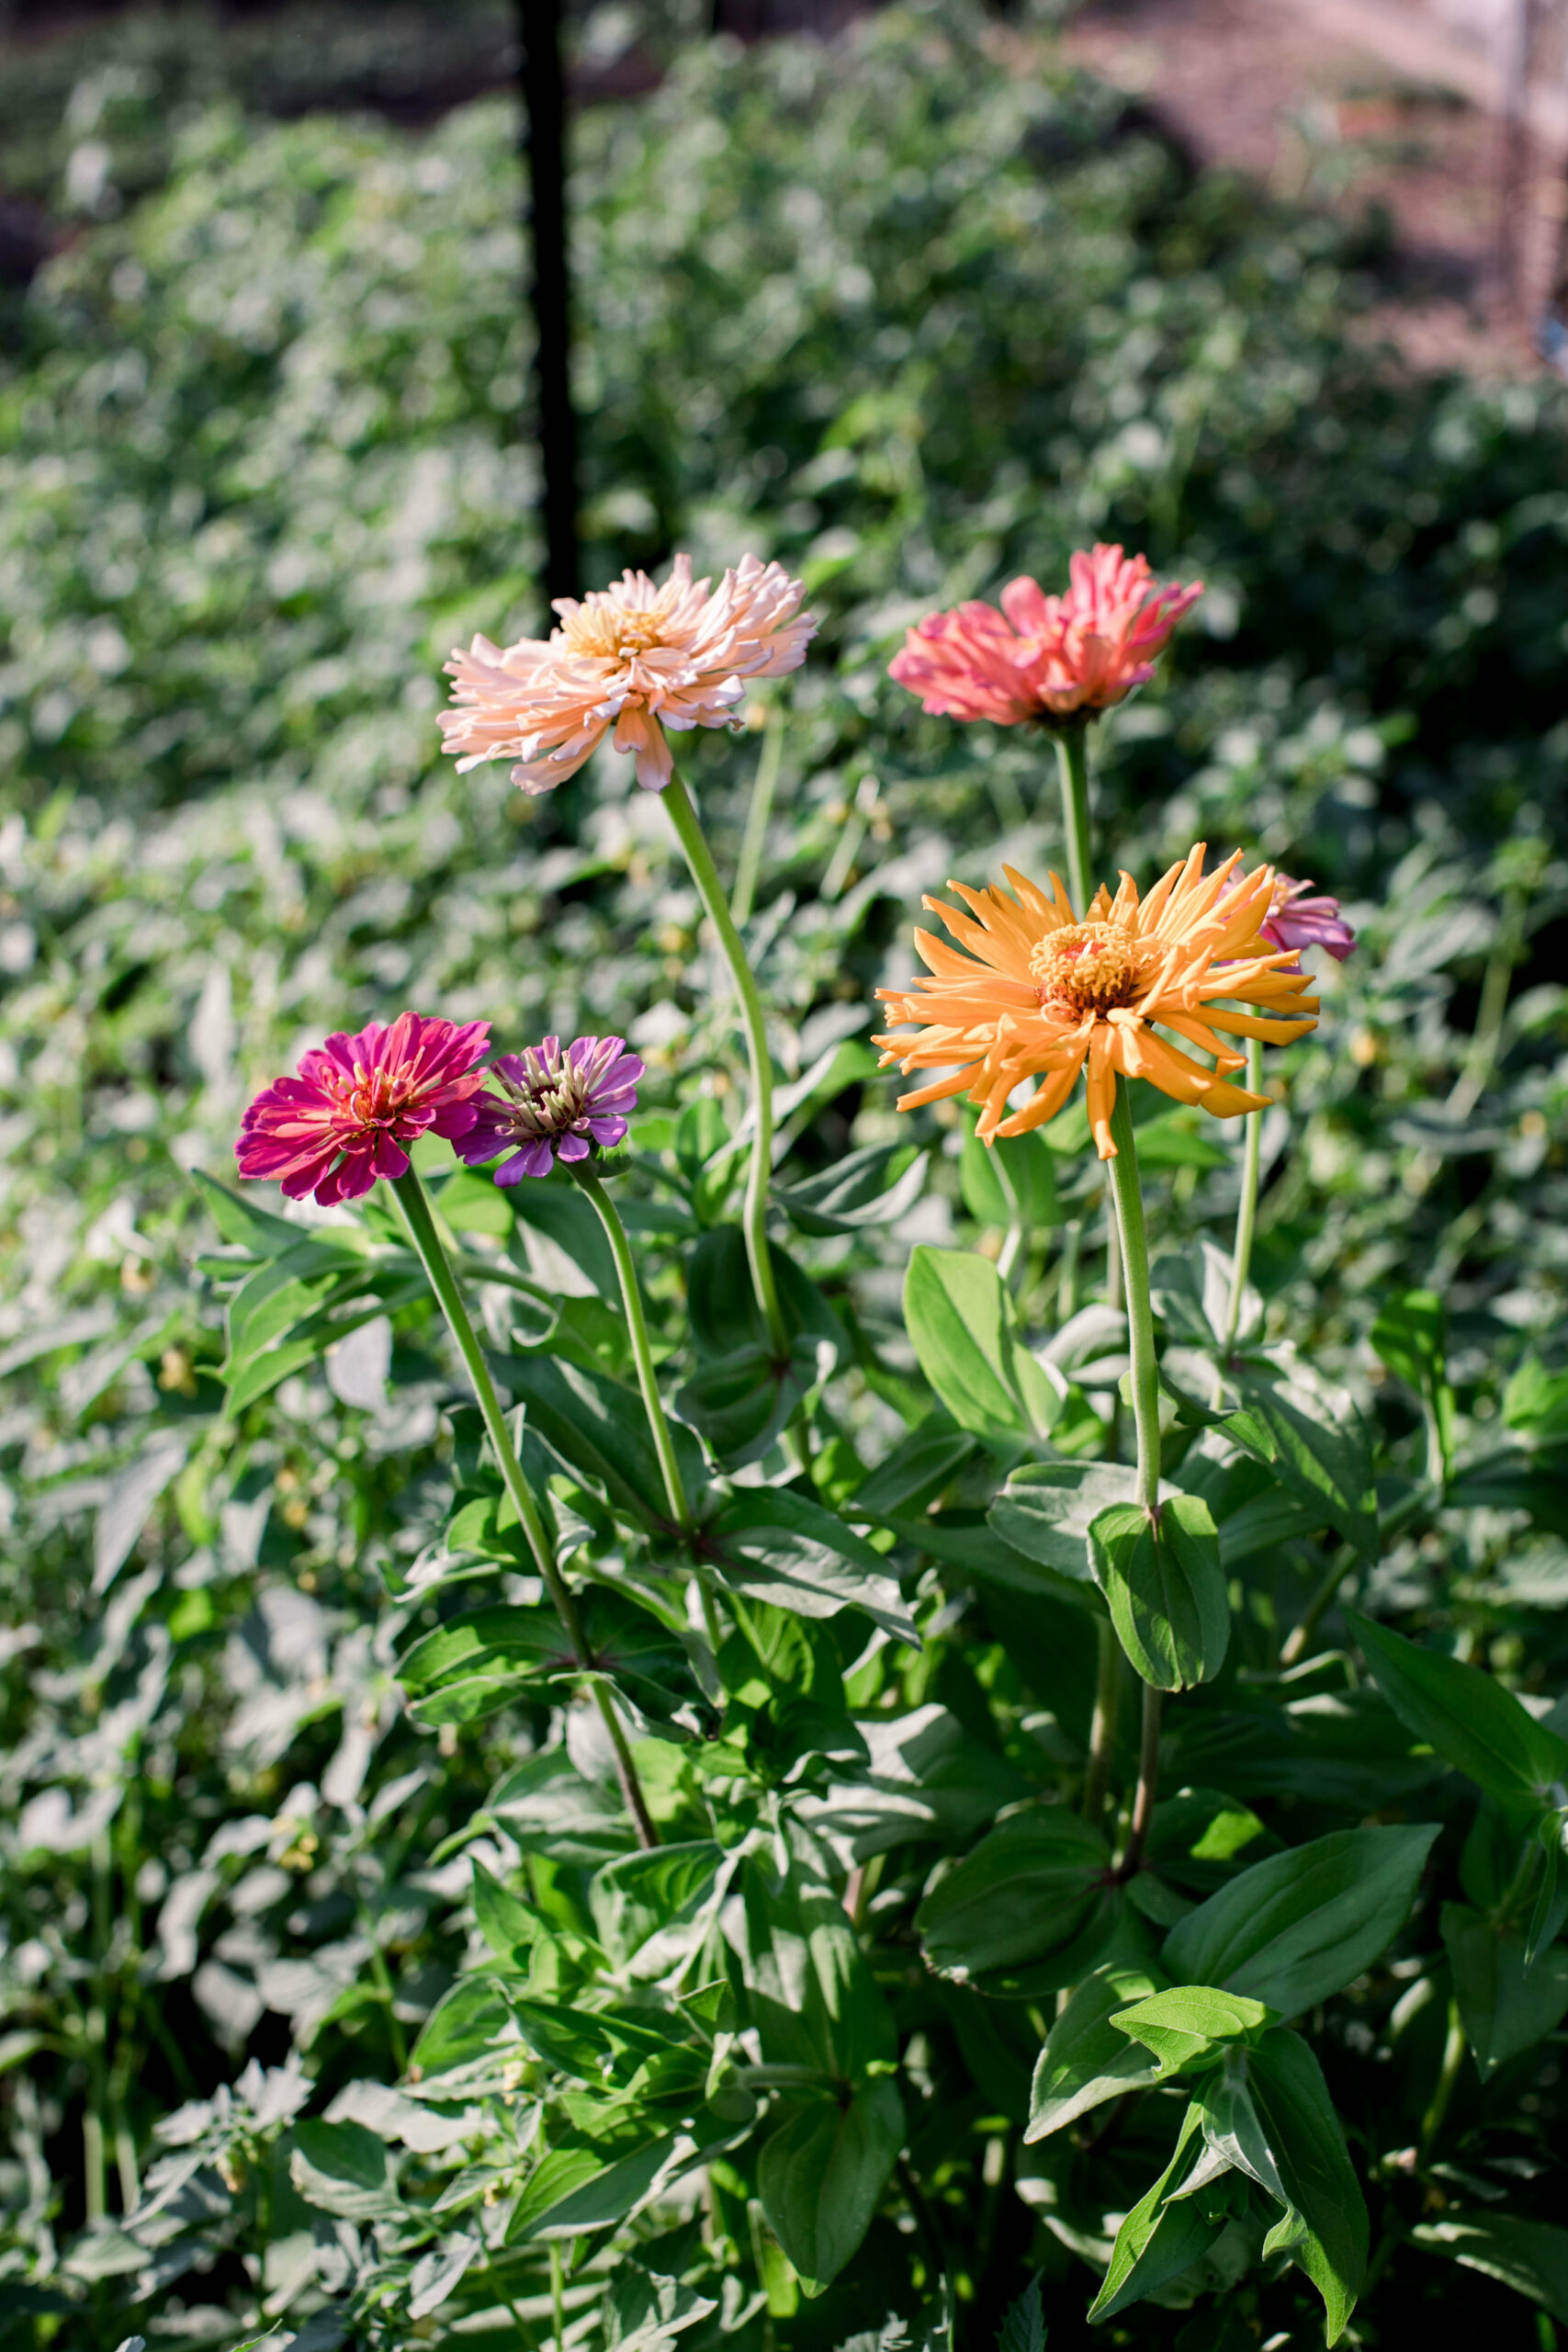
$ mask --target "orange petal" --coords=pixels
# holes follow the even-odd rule
[[[1218,1081],[1203,1096],[1201,1107],[1218,1118],[1230,1118],[1250,1112],[1266,1110],[1271,1107],[1271,1098],[1252,1092],[1224,1081]]]

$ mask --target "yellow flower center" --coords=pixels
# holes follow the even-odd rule
[[[573,651],[591,657],[615,659],[625,653],[643,651],[661,642],[666,616],[660,605],[650,608],[630,609],[607,599],[597,603],[590,603],[563,620],[562,632]]]
[[[1134,1004],[1146,988],[1147,948],[1128,927],[1116,922],[1095,922],[1066,926],[1047,933],[1031,954],[1031,970],[1040,986],[1041,1004],[1055,1004],[1080,1018],[1087,1014],[1100,1015]]]

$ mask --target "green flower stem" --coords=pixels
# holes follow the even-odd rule
[[[1429,2105],[1422,2120],[1416,2152],[1416,2171],[1425,2170],[1442,2126],[1461,2071],[1468,2045],[1457,2001],[1450,1996],[1447,2037],[1438,2077]]]
[[[1155,1345],[1146,1235],[1127,1080],[1118,1073],[1111,1129],[1118,1154],[1108,1163],[1121,1242],[1121,1254],[1131,1353],[1131,1391],[1137,1442],[1137,1501],[1152,1514],[1157,1510],[1160,1456],[1158,1369]]]
[[[789,1347],[769,1250],[766,1218],[773,1133],[772,1067],[761,998],[697,816],[678,771],[673,771],[662,795],[671,823],[704,905],[726,956],[739,1001],[750,1060],[755,1127],[743,1207],[743,1229],[756,1296],[768,1330],[770,1346],[777,1362],[787,1362]]]
[[[1332,1603],[1347,1576],[1356,1564],[1358,1556],[1353,1545],[1343,1545],[1311,1597],[1302,1617],[1286,1639],[1281,1648],[1280,1663],[1282,1668],[1291,1668],[1303,1657],[1315,1635],[1319,1623]]]
[[[1111,1622],[1107,1615],[1097,1620],[1097,1680],[1089,1753],[1080,1807],[1082,1817],[1092,1826],[1098,1827],[1103,1814],[1109,1784],[1119,1706],[1122,1674],[1122,1651]]]
[[[1255,1230],[1259,1182],[1262,1112],[1245,1114],[1242,1164],[1242,1180],[1234,1247],[1230,1290],[1222,1352],[1227,1358],[1237,1335],[1244,1295],[1249,1272]],[[1261,1091],[1262,1073],[1262,1042],[1255,1037],[1247,1041],[1246,1080],[1249,1091]]]
[[[1086,921],[1093,894],[1087,722],[1079,718],[1061,726],[1055,730],[1062,798],[1068,888],[1077,921]]]
[[[588,1162],[575,1163],[571,1171],[596,1211],[614,1256],[640,1389],[662,1476],[669,1510],[675,1528],[684,1535],[692,1531],[692,1515],[675,1453],[671,1433],[658,1385],[637,1273],[626,1229],[609,1193]]]
[[[389,1186],[394,1208],[420,1261],[465,1364],[506,1491],[516,1510],[532,1555],[581,1668],[592,1678],[591,1687],[612,1744],[623,1797],[633,1818],[640,1846],[648,1849],[660,1843],[613,1701],[597,1675],[571,1593],[559,1574],[538,1508],[517,1456],[494,1385],[436,1229],[431,1206],[412,1165]]]
[[[1157,1529],[1160,1453],[1158,1368],[1155,1344],[1147,1242],[1127,1080],[1118,1073],[1111,1128],[1118,1154],[1109,1164],[1119,1229],[1131,1352],[1130,1384],[1137,1444],[1136,1498]],[[1147,1683],[1144,1689],[1139,1769],[1126,1847],[1117,1874],[1125,1881],[1139,1868],[1152,1815],[1159,1769],[1161,1693]]]
[[[767,705],[761,749],[749,808],[730,906],[736,926],[744,926],[751,915],[783,755],[784,732],[782,706],[775,700]]]

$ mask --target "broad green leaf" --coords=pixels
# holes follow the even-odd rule
[[[1197,1497],[1179,1493],[1163,1503],[1156,1517],[1136,1503],[1112,1504],[1089,1524],[1089,1545],[1095,1577],[1106,1598],[1123,1650],[1143,1679],[1164,1690],[1182,1690],[1213,1677],[1222,1665],[1230,1638],[1230,1609],[1215,1527],[1207,1504]]]
[[[527,1692],[574,1680],[584,1670],[554,1608],[499,1602],[459,1613],[414,1644],[396,1668],[420,1720],[431,1724],[480,1721]],[[606,1673],[634,1704],[657,1722],[695,1724],[706,1705],[682,1641],[623,1592],[594,1585],[579,1597],[578,1614],[593,1669]]]
[[[198,1169],[189,1171],[224,1239],[269,1259],[294,1249],[302,1239],[302,1227],[261,1207],[258,1204],[231,1191]]]
[[[852,1928],[817,1841],[798,1822],[785,1822],[780,1845],[747,1855],[734,1881],[741,1901],[724,1905],[720,1921],[744,1994],[748,2020],[758,2030],[764,2063],[807,2066],[840,2083],[859,2083],[871,2068],[896,2057],[897,2043],[891,2011]]]
[[[1488,1673],[1419,1645],[1355,1612],[1346,1612],[1378,1684],[1402,1721],[1477,1785],[1505,1802],[1551,1801],[1553,1789],[1568,1786],[1568,1741],[1537,1719]]]
[[[1213,1892],[1250,1864],[1280,1849],[1280,1841],[1250,1809],[1217,1790],[1200,1787],[1181,1789],[1155,1805],[1145,1852],[1146,1863],[1178,1886],[1201,1895]]]
[[[1439,1294],[1427,1290],[1410,1290],[1395,1295],[1380,1311],[1370,1334],[1371,1346],[1383,1364],[1420,1396],[1432,1393],[1445,1382],[1447,1349],[1447,1314]]]
[[[937,1409],[929,1414],[866,1477],[849,1504],[849,1515],[879,1518],[889,1513],[918,1511],[930,1504],[979,1452],[974,1436],[958,1429],[946,1412]]]
[[[1365,2203],[1346,2147],[1343,2132],[1318,2061],[1301,2035],[1278,2028],[1265,2036],[1247,2060],[1247,2088],[1262,2125],[1298,2228],[1292,2232],[1289,2215],[1265,2245],[1286,2249],[1316,2287],[1325,2304],[1327,2344],[1337,2342],[1354,2308],[1367,2267],[1369,2228]]]
[[[596,1872],[590,1890],[590,1904],[599,1941],[615,1967],[625,1967],[653,1940],[696,1909],[711,1887],[723,1857],[722,1849],[711,1840],[697,1840],[617,1858]]]
[[[1014,1471],[987,1513],[991,1527],[1010,1548],[1066,1578],[1089,1584],[1094,1577],[1088,1530],[1096,1517],[1111,1506],[1133,1502],[1137,1475],[1130,1464],[1050,1462],[1025,1464]]]
[[[703,1362],[677,1393],[674,1406],[683,1419],[698,1431],[717,1461],[736,1469],[765,1454],[788,1424],[801,1400],[832,1370],[832,1354],[826,1342],[799,1334],[791,1342],[788,1361],[778,1363],[770,1347],[753,1340],[728,1355]]]
[[[1057,1572],[1016,1549],[998,1533],[989,1513],[956,1508],[916,1519],[890,1513],[881,1522],[920,1553],[970,1578],[1033,1597],[1044,1596],[1100,1617],[1105,1613],[1103,1600],[1087,1574],[1087,1545],[1081,1578]]]
[[[555,1747],[535,1755],[505,1774],[491,1793],[484,1811],[499,1819],[521,1849],[573,1867],[593,1867],[631,1848],[636,1843],[631,1826],[612,1787],[584,1778],[563,1748]]]
[[[1031,2279],[1023,2292],[1005,2313],[998,2336],[998,2352],[1044,2352],[1046,2334],[1039,2281],[1039,2277]]]
[[[614,2226],[626,2220],[695,2157],[698,2144],[687,2134],[670,2131],[632,2154],[614,2157],[601,2142],[553,2148],[529,2177],[505,2233],[509,2245],[560,2239]]]
[[[1025,2143],[1034,2143],[1061,2129],[1105,2101],[1152,2084],[1159,2076],[1156,2064],[1110,2023],[1112,2013],[1156,1990],[1157,1980],[1149,1971],[1129,1962],[1104,1962],[1081,1980],[1053,2023],[1034,2071]]]
[[[1161,1958],[1168,1973],[1186,1982],[1216,1985],[1248,1994],[1289,2018],[1344,1988],[1374,1962],[1406,1921],[1438,1825],[1339,1831],[1245,1869],[1170,1932]]]
[[[694,1346],[702,1357],[723,1359],[750,1346],[771,1347],[771,1337],[758,1305],[741,1227],[726,1223],[704,1234],[687,1264],[687,1304]],[[786,1340],[826,1342],[834,1359],[841,1361],[848,1350],[844,1329],[817,1284],[777,1243],[769,1247]]]
[[[306,2202],[340,2218],[364,2222],[395,2220],[404,2210],[397,2191],[393,2156],[385,2143],[367,2126],[352,2121],[330,2122],[315,2117],[296,2124],[289,2169],[290,2183]]]
[[[818,2101],[795,2115],[763,2142],[758,2163],[758,2189],[765,2216],[809,2295],[818,2293],[836,2278],[860,2247],[897,2158],[906,2129],[902,2104],[892,2080],[879,2075],[844,2102]]]
[[[913,1207],[922,1190],[928,1170],[927,1156],[904,1142],[874,1146],[852,1153],[813,1176],[787,1187],[773,1186],[770,1198],[803,1233],[817,1236],[839,1235],[894,1222]]]
[[[474,1861],[472,1898],[476,1923],[496,1958],[509,1967],[526,1970],[532,1947],[544,1930],[538,1914],[511,1893],[479,1862]]]
[[[943,1406],[959,1425],[991,1442],[1025,1442],[1047,1434],[1060,1414],[1060,1395],[1017,1334],[1011,1301],[992,1262],[974,1253],[940,1250],[921,1244],[912,1251],[903,1294],[906,1325],[922,1369]]]
[[[615,2266],[603,2310],[606,2352],[666,2352],[670,2339],[694,2326],[719,2307],[716,2302],[673,2277],[653,2272],[633,2258],[622,2258]]]
[[[1480,2076],[1483,2083],[1496,2068],[1552,2033],[1568,2011],[1568,1950],[1552,1944],[1527,1967],[1526,1944],[1520,1934],[1463,1905],[1450,1903],[1442,1905],[1441,1930],[1452,1969],[1455,1996]]]
[[[539,1357],[513,1354],[489,1358],[491,1369],[505,1390],[526,1404],[528,1427],[569,1471],[583,1477],[620,1515],[650,1529],[665,1524],[664,1487],[641,1399],[636,1391],[582,1365]],[[706,1473],[696,1438],[677,1424],[671,1431],[689,1495],[695,1496],[705,1484]]]
[[[996,1139],[987,1147],[972,1131],[964,1136],[960,1158],[960,1184],[965,1208],[976,1224],[1004,1229],[1018,1216],[1027,1236],[1055,1227],[1060,1221],[1053,1156],[1036,1133]]]
[[[1201,2111],[1195,2103],[1188,2108],[1170,2162],[1162,2175],[1127,2213],[1118,2231],[1104,2279],[1088,2315],[1090,2322],[1111,2318],[1184,2270],[1211,2245],[1228,2218],[1228,2197],[1223,2182],[1185,2198],[1175,2194],[1199,2162],[1203,2149]]]
[[[1201,2063],[1219,2063],[1231,2044],[1254,2042],[1278,2020],[1278,2012],[1259,2001],[1210,1985],[1189,1984],[1155,1992],[1111,2016],[1109,2023],[1118,2032],[1131,2037],[1152,2052],[1158,2063],[1157,2080]]]
[[[1410,2233],[1414,2244],[1500,2281],[1517,2293],[1543,2306],[1557,2320],[1568,2325],[1568,2230],[1546,2222],[1487,2211],[1418,2224]]]
[[[511,2038],[511,2011],[500,1982],[493,1976],[471,1973],[460,1975],[435,2004],[420,2034],[411,2056],[411,2066],[419,2069],[415,2079],[429,2080],[483,2055],[502,2037]]]
[[[1253,1362],[1233,1374],[1243,1401],[1224,1425],[1225,1434],[1255,1458],[1272,1467],[1279,1479],[1349,1542],[1366,1561],[1377,1560],[1380,1544],[1371,1441],[1353,1405],[1300,1364],[1270,1380]]]
[[[815,1618],[830,1617],[845,1607],[855,1607],[898,1639],[917,1648],[920,1639],[896,1580],[886,1573],[886,1561],[839,1518],[807,1498],[783,1487],[738,1488],[702,1529],[701,1554],[727,1587],[739,1595]]]
[[[1076,1952],[1085,1931],[1099,1928],[1108,1938],[1115,1917],[1107,1882],[1111,1853],[1100,1833],[1061,1806],[1043,1806],[1018,1813],[1001,1824],[933,1883],[917,1913],[916,1923],[931,1966],[961,1982],[1035,1968],[1070,1948]]]
[[[1550,1373],[1536,1355],[1529,1356],[1509,1378],[1502,1401],[1502,1419],[1507,1427],[1520,1432],[1530,1444],[1568,1436],[1568,1369]]]

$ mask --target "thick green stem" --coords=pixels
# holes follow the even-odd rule
[[[1421,2171],[1426,2167],[1444,2121],[1467,2050],[1467,2041],[1457,2001],[1450,1997],[1447,2037],[1438,2078],[1420,2129],[1416,2155],[1416,2170]]]
[[[529,1550],[581,1666],[592,1678],[592,1690],[612,1745],[620,1786],[642,1848],[653,1848],[659,1841],[613,1701],[597,1675],[574,1600],[556,1565],[546,1529],[518,1458],[489,1369],[435,1227],[429,1203],[412,1166],[390,1186],[393,1204],[441,1307],[469,1378],[502,1482],[518,1516]]]
[[[743,1229],[755,1292],[776,1360],[788,1360],[788,1342],[765,1231],[773,1133],[773,1075],[761,1001],[696,813],[679,773],[673,770],[662,797],[687,864],[728,964],[740,1005],[750,1069],[754,1133],[743,1208]]]
[[[775,701],[767,706],[761,749],[741,845],[731,904],[732,918],[739,928],[748,922],[752,911],[782,761],[784,735],[782,707]]]
[[[637,1272],[625,1227],[604,1185],[585,1161],[572,1169],[578,1182],[596,1210],[615,1259],[637,1378],[663,1481],[669,1511],[675,1528],[682,1533],[690,1532],[692,1518],[670,1427],[659,1390]]]
[[[1055,730],[1062,798],[1068,891],[1078,921],[1087,921],[1089,904],[1093,896],[1087,723],[1081,720],[1065,725]]]
[[[1242,1181],[1233,1255],[1231,1283],[1223,1348],[1226,1356],[1235,1340],[1251,1261],[1259,1184],[1262,1112],[1246,1114],[1242,1164]],[[1250,1091],[1260,1091],[1262,1075],[1261,1041],[1255,1038],[1247,1041],[1247,1085]]]
[[[1156,1352],[1146,1235],[1127,1080],[1118,1074],[1111,1129],[1118,1153],[1109,1163],[1118,1223],[1131,1354],[1130,1384],[1137,1442],[1137,1501],[1152,1513],[1157,1510],[1160,1461],[1157,1357]]]
[[[1162,1693],[1156,1687],[1144,1684],[1139,1767],[1129,1828],[1128,1842],[1116,1872],[1119,1880],[1130,1880],[1140,1868],[1152,1818],[1158,1781]]]
[[[1122,1678],[1122,1651],[1110,1618],[1105,1616],[1097,1621],[1097,1680],[1087,1766],[1081,1799],[1081,1815],[1092,1826],[1099,1826],[1104,1810],[1111,1765]]]

